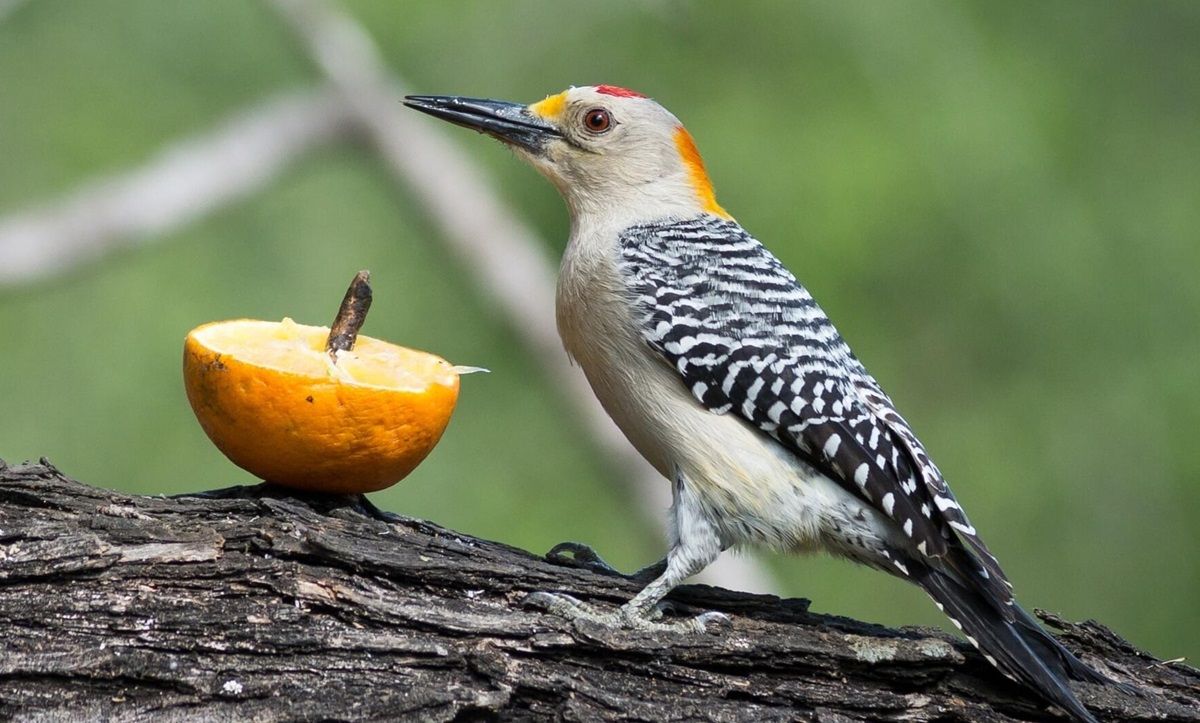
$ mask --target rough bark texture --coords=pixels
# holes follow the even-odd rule
[[[353,499],[298,495],[266,486],[233,488],[204,496],[142,497],[95,489],[69,479],[44,462],[0,468],[0,718],[23,720],[247,720],[564,718],[582,720],[1036,721],[1061,719],[999,676],[972,649],[933,629],[888,629],[847,619],[809,614],[806,603],[689,585],[672,597],[687,608],[724,610],[733,620],[731,629],[705,634],[631,632],[566,621],[521,607],[528,591],[558,589],[603,606],[617,605],[636,590],[632,582],[548,563],[528,553],[410,518],[387,523],[367,515]],[[1200,721],[1200,672],[1181,664],[1155,661],[1097,623],[1073,624],[1049,617],[1068,646],[1098,668],[1146,691],[1134,697],[1112,688],[1079,687],[1080,696],[1106,720]]]

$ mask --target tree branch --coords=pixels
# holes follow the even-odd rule
[[[351,117],[334,91],[323,89],[279,95],[238,113],[204,133],[168,145],[152,159],[134,170],[90,180],[64,198],[0,217],[0,288],[61,274],[119,249],[135,245],[181,226],[267,185],[304,151],[351,131]]]
[[[520,550],[454,532],[420,520],[379,521],[352,498],[301,495],[261,485],[175,498],[133,496],[91,488],[67,478],[44,462],[0,469],[0,718],[149,720],[416,718],[429,720],[562,717],[584,720],[1034,721],[1059,719],[998,675],[968,647],[937,631],[915,628],[896,630],[807,612],[807,602],[686,585],[671,598],[686,608],[723,610],[733,618],[732,629],[706,634],[632,632],[570,622],[522,608],[527,592],[552,588],[603,606],[617,605],[636,591],[634,583],[548,563]],[[1130,697],[1114,689],[1082,686],[1080,696],[1107,720],[1200,721],[1200,672],[1183,665],[1155,661],[1097,623],[1072,624],[1050,617],[1071,649],[1100,669],[1146,690],[1144,697]]]

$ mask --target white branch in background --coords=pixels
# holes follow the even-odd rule
[[[15,12],[15,11],[28,0],[0,0],[0,22],[2,22]]]
[[[490,185],[479,166],[447,139],[441,126],[399,104],[405,91],[385,66],[371,38],[353,18],[320,0],[274,0],[274,5],[293,26],[315,62],[344,97],[397,176],[419,200],[479,287],[499,304],[552,381],[583,417],[585,427],[610,467],[628,483],[631,503],[660,526],[669,502],[669,485],[635,452],[597,402],[579,370],[572,370],[557,335],[554,309],[555,268],[537,235],[508,209]],[[702,576],[710,582],[737,589],[766,592],[776,588],[771,575],[754,558],[725,555]]]
[[[352,129],[355,125],[335,92],[307,91],[278,97],[237,115],[205,134],[171,145],[138,169],[88,183],[64,199],[0,218],[0,287],[31,281],[67,271],[117,249],[162,235],[265,186],[302,152]]]

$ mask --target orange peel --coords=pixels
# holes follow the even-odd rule
[[[440,440],[453,412],[459,389],[459,369],[437,356],[360,335],[352,350],[335,352],[336,361],[325,351],[329,328],[296,324],[290,319],[274,322],[243,319],[206,324],[192,330],[185,339],[183,365],[186,394],[198,421],[212,442],[236,465],[265,480],[298,489],[336,493],[360,493],[383,489],[402,479],[420,463]]]

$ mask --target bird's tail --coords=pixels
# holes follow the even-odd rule
[[[1008,676],[1040,693],[1046,700],[1061,708],[1083,723],[1098,723],[1069,688],[1068,680],[1072,679],[1095,683],[1107,683],[1106,679],[1067,650],[1039,626],[1030,615],[1013,602],[1012,609],[1014,619],[1009,621],[978,591],[965,586],[948,573],[920,564],[911,576],[935,601],[942,610],[995,667]]]

